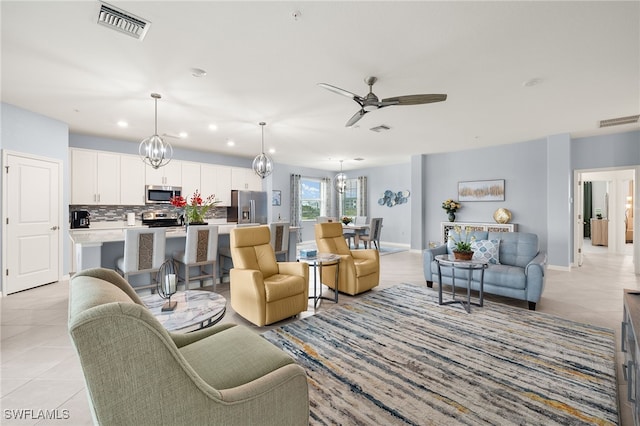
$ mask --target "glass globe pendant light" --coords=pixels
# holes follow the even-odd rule
[[[139,154],[144,162],[155,169],[157,169],[169,163],[173,155],[173,150],[170,144],[162,139],[157,133],[157,101],[161,98],[161,94],[153,93],[151,95],[155,102],[155,131],[153,135],[143,140],[139,146]]]
[[[271,174],[273,170],[273,163],[270,157],[264,153],[264,127],[266,124],[264,121],[259,123],[262,129],[262,145],[261,154],[255,157],[253,161],[252,167],[255,173],[263,179],[267,176]]]
[[[342,166],[343,160],[340,160],[340,173],[339,173],[335,176],[333,180],[334,188],[341,194],[345,192],[347,184],[347,178],[346,174],[344,174],[342,170]]]

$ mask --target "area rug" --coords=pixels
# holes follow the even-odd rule
[[[488,301],[484,307],[474,307],[469,315],[458,305],[438,306],[437,292],[422,286],[403,284],[371,293],[354,303],[335,307],[312,316],[264,333],[264,337],[290,354],[308,372],[311,424],[372,425],[410,424],[415,425],[571,425],[582,424],[615,425],[618,421],[614,334],[611,330]]]

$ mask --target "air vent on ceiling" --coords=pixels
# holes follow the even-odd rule
[[[608,127],[613,126],[633,123],[637,123],[640,117],[640,115],[635,115],[631,116],[621,117],[618,118],[603,120],[600,121],[600,127]]]
[[[143,40],[151,24],[151,23],[143,19],[125,11],[105,3],[101,3],[98,19],[97,23],[133,37],[140,40]]]
[[[375,126],[377,127],[370,128],[370,130],[376,132],[380,132],[390,130],[390,127],[386,125],[382,124],[384,125]]]

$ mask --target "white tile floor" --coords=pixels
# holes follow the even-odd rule
[[[0,378],[0,422],[4,425],[60,424],[79,425],[91,424],[81,369],[67,334],[68,282],[60,282],[0,298],[1,319]],[[619,348],[623,288],[640,289],[640,277],[634,275],[631,256],[611,255],[596,247],[591,250],[586,245],[584,265],[569,272],[548,270],[545,289],[537,310],[576,320],[615,329]],[[406,251],[398,253],[381,256],[381,285],[373,291],[403,282],[424,285],[421,254]],[[47,410],[58,410],[57,414],[61,416],[68,414],[68,420],[16,420],[8,418],[9,411],[18,409]],[[625,398],[626,386],[619,379],[621,425],[633,425]],[[253,327],[229,308],[223,321],[246,325],[259,332],[269,329]],[[489,299],[525,308],[527,303],[488,295]],[[328,301],[322,301],[317,311],[329,309],[336,305]],[[228,297],[228,283],[217,286],[217,291]],[[340,304],[356,299],[340,294]],[[313,307],[302,316],[313,315]],[[622,359],[619,352],[618,365]]]

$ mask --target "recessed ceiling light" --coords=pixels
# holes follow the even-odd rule
[[[235,142],[232,140],[228,140],[227,142],[227,146],[235,146]]]
[[[530,79],[525,81],[521,84],[525,87],[530,87],[535,86],[541,84],[544,80],[541,78],[532,78]]]
[[[353,159],[355,161],[363,161],[364,159],[365,158],[358,157]]]
[[[273,154],[277,151],[273,148],[270,148],[269,151],[270,154]]]
[[[192,76],[198,78],[203,77],[207,75],[207,73],[205,70],[197,68],[192,68],[191,70]]]
[[[184,138],[183,139],[188,137],[188,133],[186,132],[180,132],[179,135],[180,138]]]
[[[209,125],[209,130],[213,131],[217,131],[218,130],[218,126],[215,124],[213,123]]]
[[[117,122],[117,125],[120,127],[124,128],[128,127],[128,123],[126,121],[122,120],[121,120]]]

